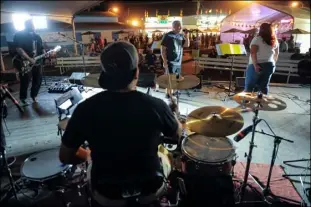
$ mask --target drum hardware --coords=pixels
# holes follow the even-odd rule
[[[255,146],[254,140],[255,136],[256,125],[259,123],[258,114],[259,112],[258,107],[255,107],[253,121],[252,131],[252,135],[249,147],[249,151],[247,155],[247,163],[244,176],[244,180],[241,186],[241,195],[239,199],[239,202],[243,202],[244,197],[249,174],[250,167],[252,156],[253,149]],[[258,93],[258,99],[255,100],[258,100],[257,105],[260,106],[260,99],[262,98],[262,94],[260,93]],[[234,100],[236,100],[235,97],[238,97],[234,95]]]
[[[1,178],[2,178],[2,174],[5,170],[8,176],[11,189],[10,189],[8,193],[12,192],[14,196],[15,199],[18,200],[16,192],[16,184],[13,179],[12,175],[11,170],[8,164],[6,154],[6,148],[5,150],[6,144],[5,135],[3,131],[3,124],[2,122],[5,117],[7,114],[7,110],[5,102],[5,99],[8,97],[22,114],[24,111],[9,91],[5,86],[0,85],[0,135],[0,157],[1,155],[0,163],[1,169],[0,167],[0,180]],[[1,180],[0,181],[0,185],[1,184]]]
[[[191,132],[194,132],[203,135],[207,136],[220,137],[224,137],[235,133],[239,131],[243,127],[244,123],[243,118],[240,113],[237,112],[232,109],[227,108],[219,106],[209,106],[205,107],[199,108],[193,111],[189,114],[186,122],[187,126]]]
[[[261,101],[262,100],[267,103],[269,102],[261,92],[257,92],[257,98],[252,97],[251,101],[255,100],[256,104],[254,108],[254,113],[252,129],[252,137],[250,143],[249,149],[249,153],[247,155],[247,163],[243,182],[241,186],[241,195],[238,203],[250,203],[248,202],[243,202],[248,179],[249,175],[254,181],[261,189],[263,194],[263,201],[260,201],[265,203],[272,204],[267,199],[268,196],[272,197],[273,201],[281,199],[286,200],[293,202],[297,202],[296,201],[286,198],[278,196],[273,195],[270,188],[270,181],[272,173],[272,170],[274,165],[278,150],[279,144],[280,144],[282,140],[293,143],[293,141],[286,139],[283,138],[275,135],[271,128],[266,121],[262,119],[258,119],[258,114],[260,109],[264,110],[268,108],[261,107],[264,106]],[[268,177],[268,178],[266,186],[262,184],[249,173],[252,156],[253,148],[257,146],[254,143],[255,134],[256,132],[269,136],[274,137],[274,146],[271,161]],[[265,133],[266,132],[261,131],[257,131],[256,128],[257,124],[262,120],[266,123],[269,128],[273,133],[273,135]],[[246,136],[246,134],[242,137]]]
[[[225,137],[219,137],[215,138],[202,135],[198,134],[192,134],[183,140],[181,145],[182,155],[182,169],[183,173],[193,175],[211,176],[224,175],[230,175],[232,172],[232,165],[236,162],[231,162],[236,158],[235,148],[231,140]]]
[[[278,111],[286,109],[287,106],[285,102],[278,98],[269,95],[265,95],[260,92],[256,93],[246,92],[242,92],[233,96],[233,100],[240,104],[245,106],[249,108],[255,109],[263,111]],[[258,93],[261,93],[260,97],[262,98],[258,98]]]
[[[166,75],[163,75],[158,77],[157,80],[158,85],[162,88],[167,89],[170,91],[173,89],[174,90],[187,90],[195,87],[200,84],[200,80],[197,76],[193,75],[191,75],[183,76],[183,79],[179,79],[179,76],[175,74],[170,74]],[[179,108],[180,93],[178,92],[176,93],[177,107]]]

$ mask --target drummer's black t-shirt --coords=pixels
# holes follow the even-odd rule
[[[158,145],[161,143],[160,136],[161,131],[165,136],[171,136],[175,135],[178,125],[173,114],[165,102],[157,98],[135,91],[124,93],[110,92],[106,91],[98,94],[90,98],[79,104],[72,115],[61,142],[67,147],[72,148],[78,148],[86,140],[90,145],[92,161],[92,186],[96,188],[99,183],[107,183],[120,182],[136,177],[147,177],[154,176],[155,172],[159,170]]]

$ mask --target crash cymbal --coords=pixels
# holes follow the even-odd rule
[[[89,87],[101,88],[100,87],[98,83],[98,81],[100,74],[98,73],[94,73],[96,74],[91,74],[84,78],[83,82],[82,80],[84,86]]]
[[[208,107],[203,107],[195,110],[191,112],[188,116],[187,121],[187,126],[191,132],[194,132],[202,135],[216,137],[224,137],[233,134],[237,132],[242,128],[244,124],[243,117],[237,112],[232,109],[227,108],[219,106],[206,106]]]
[[[256,109],[264,111],[278,111],[283,110],[287,108],[287,104],[285,102],[278,98],[274,97],[270,95],[262,95],[262,98],[258,98],[257,93],[246,92],[242,92],[233,96],[233,100],[240,104],[253,109]],[[259,102],[259,106],[258,104]]]
[[[171,79],[171,89],[183,90],[190,89],[195,87],[200,84],[200,79],[196,76],[195,75],[191,75],[183,76],[183,78],[181,79],[177,79],[175,74],[172,74],[170,75]],[[161,88],[170,88],[169,85],[169,75],[163,75],[157,78],[157,82]]]

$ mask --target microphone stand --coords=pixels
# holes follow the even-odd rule
[[[84,75],[86,78],[86,70],[85,63],[84,48],[84,44],[81,42],[77,41],[77,40],[70,37],[66,35],[59,32],[58,34],[71,40],[77,43],[78,45],[79,43],[80,48],[80,50],[82,53],[83,69]]]
[[[0,132],[0,154],[2,158],[0,171],[0,180],[2,177],[2,173],[5,169],[9,178],[9,181],[11,188],[9,191],[9,192],[12,191],[14,196],[16,200],[18,200],[15,185],[16,185],[13,179],[10,168],[9,167],[7,162],[5,146],[6,145],[4,132],[3,131],[3,123],[2,123],[4,116],[5,100],[6,97],[9,97],[16,106],[21,112],[23,112],[21,108],[16,101],[13,97],[6,88],[0,85]],[[7,193],[4,199],[0,200],[0,203],[8,196],[8,193]]]
[[[262,130],[263,131],[257,131],[255,132],[260,133],[274,138],[274,146],[272,154],[271,162],[269,170],[268,178],[266,186],[259,184],[265,197],[271,195],[272,197],[276,197],[271,191],[270,187],[270,183],[272,172],[273,167],[277,156],[279,145],[280,144],[282,140],[291,143],[295,142],[294,141],[277,136],[266,133]],[[292,200],[288,198],[277,196],[277,198],[279,198],[293,202],[297,202],[298,201]]]

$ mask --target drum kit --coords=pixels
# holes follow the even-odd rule
[[[187,186],[184,181],[184,175],[198,176],[198,180],[203,177],[213,177],[230,176],[234,181],[234,166],[236,162],[236,148],[231,140],[227,137],[240,131],[244,124],[243,118],[239,111],[234,109],[217,106],[205,106],[195,110],[186,116],[180,118],[182,121],[185,133],[179,141],[173,144],[163,142],[161,150],[165,149],[166,153],[169,158],[172,170],[171,175],[177,172],[179,183],[177,187],[183,196],[187,197]],[[61,186],[69,180],[73,180],[74,175],[78,175],[80,182],[75,183],[78,189],[85,185],[86,171],[85,166],[78,166],[65,165],[60,162],[58,158],[58,149],[52,149],[32,155],[25,160],[22,166],[21,171],[22,178],[29,181],[50,186]],[[249,151],[247,155],[247,162],[244,176],[244,180],[240,180],[240,190],[238,203],[245,203],[245,193],[248,182],[248,176],[253,177],[249,172],[252,156],[252,152],[255,145],[254,140],[256,130],[256,126],[262,119],[257,118],[259,111],[276,111],[286,109],[286,103],[278,98],[257,93],[248,93],[242,92],[232,97],[234,101],[247,107],[251,108],[254,113],[253,124],[250,128],[252,132],[252,138],[250,142]],[[184,76],[183,80],[179,80],[173,75],[163,75],[158,78],[159,87],[177,90],[184,90],[196,87],[199,83],[199,79],[195,76]],[[266,197],[273,195],[270,189],[270,181],[272,170],[276,156],[278,146],[281,141],[294,142],[274,135],[263,133],[274,138],[274,148],[267,183],[265,187],[260,184],[263,194],[263,202],[268,202]],[[86,86],[98,87],[98,74],[87,77],[84,82]],[[63,122],[62,129],[65,130],[67,124]],[[177,104],[179,101],[179,96],[177,96]]]

